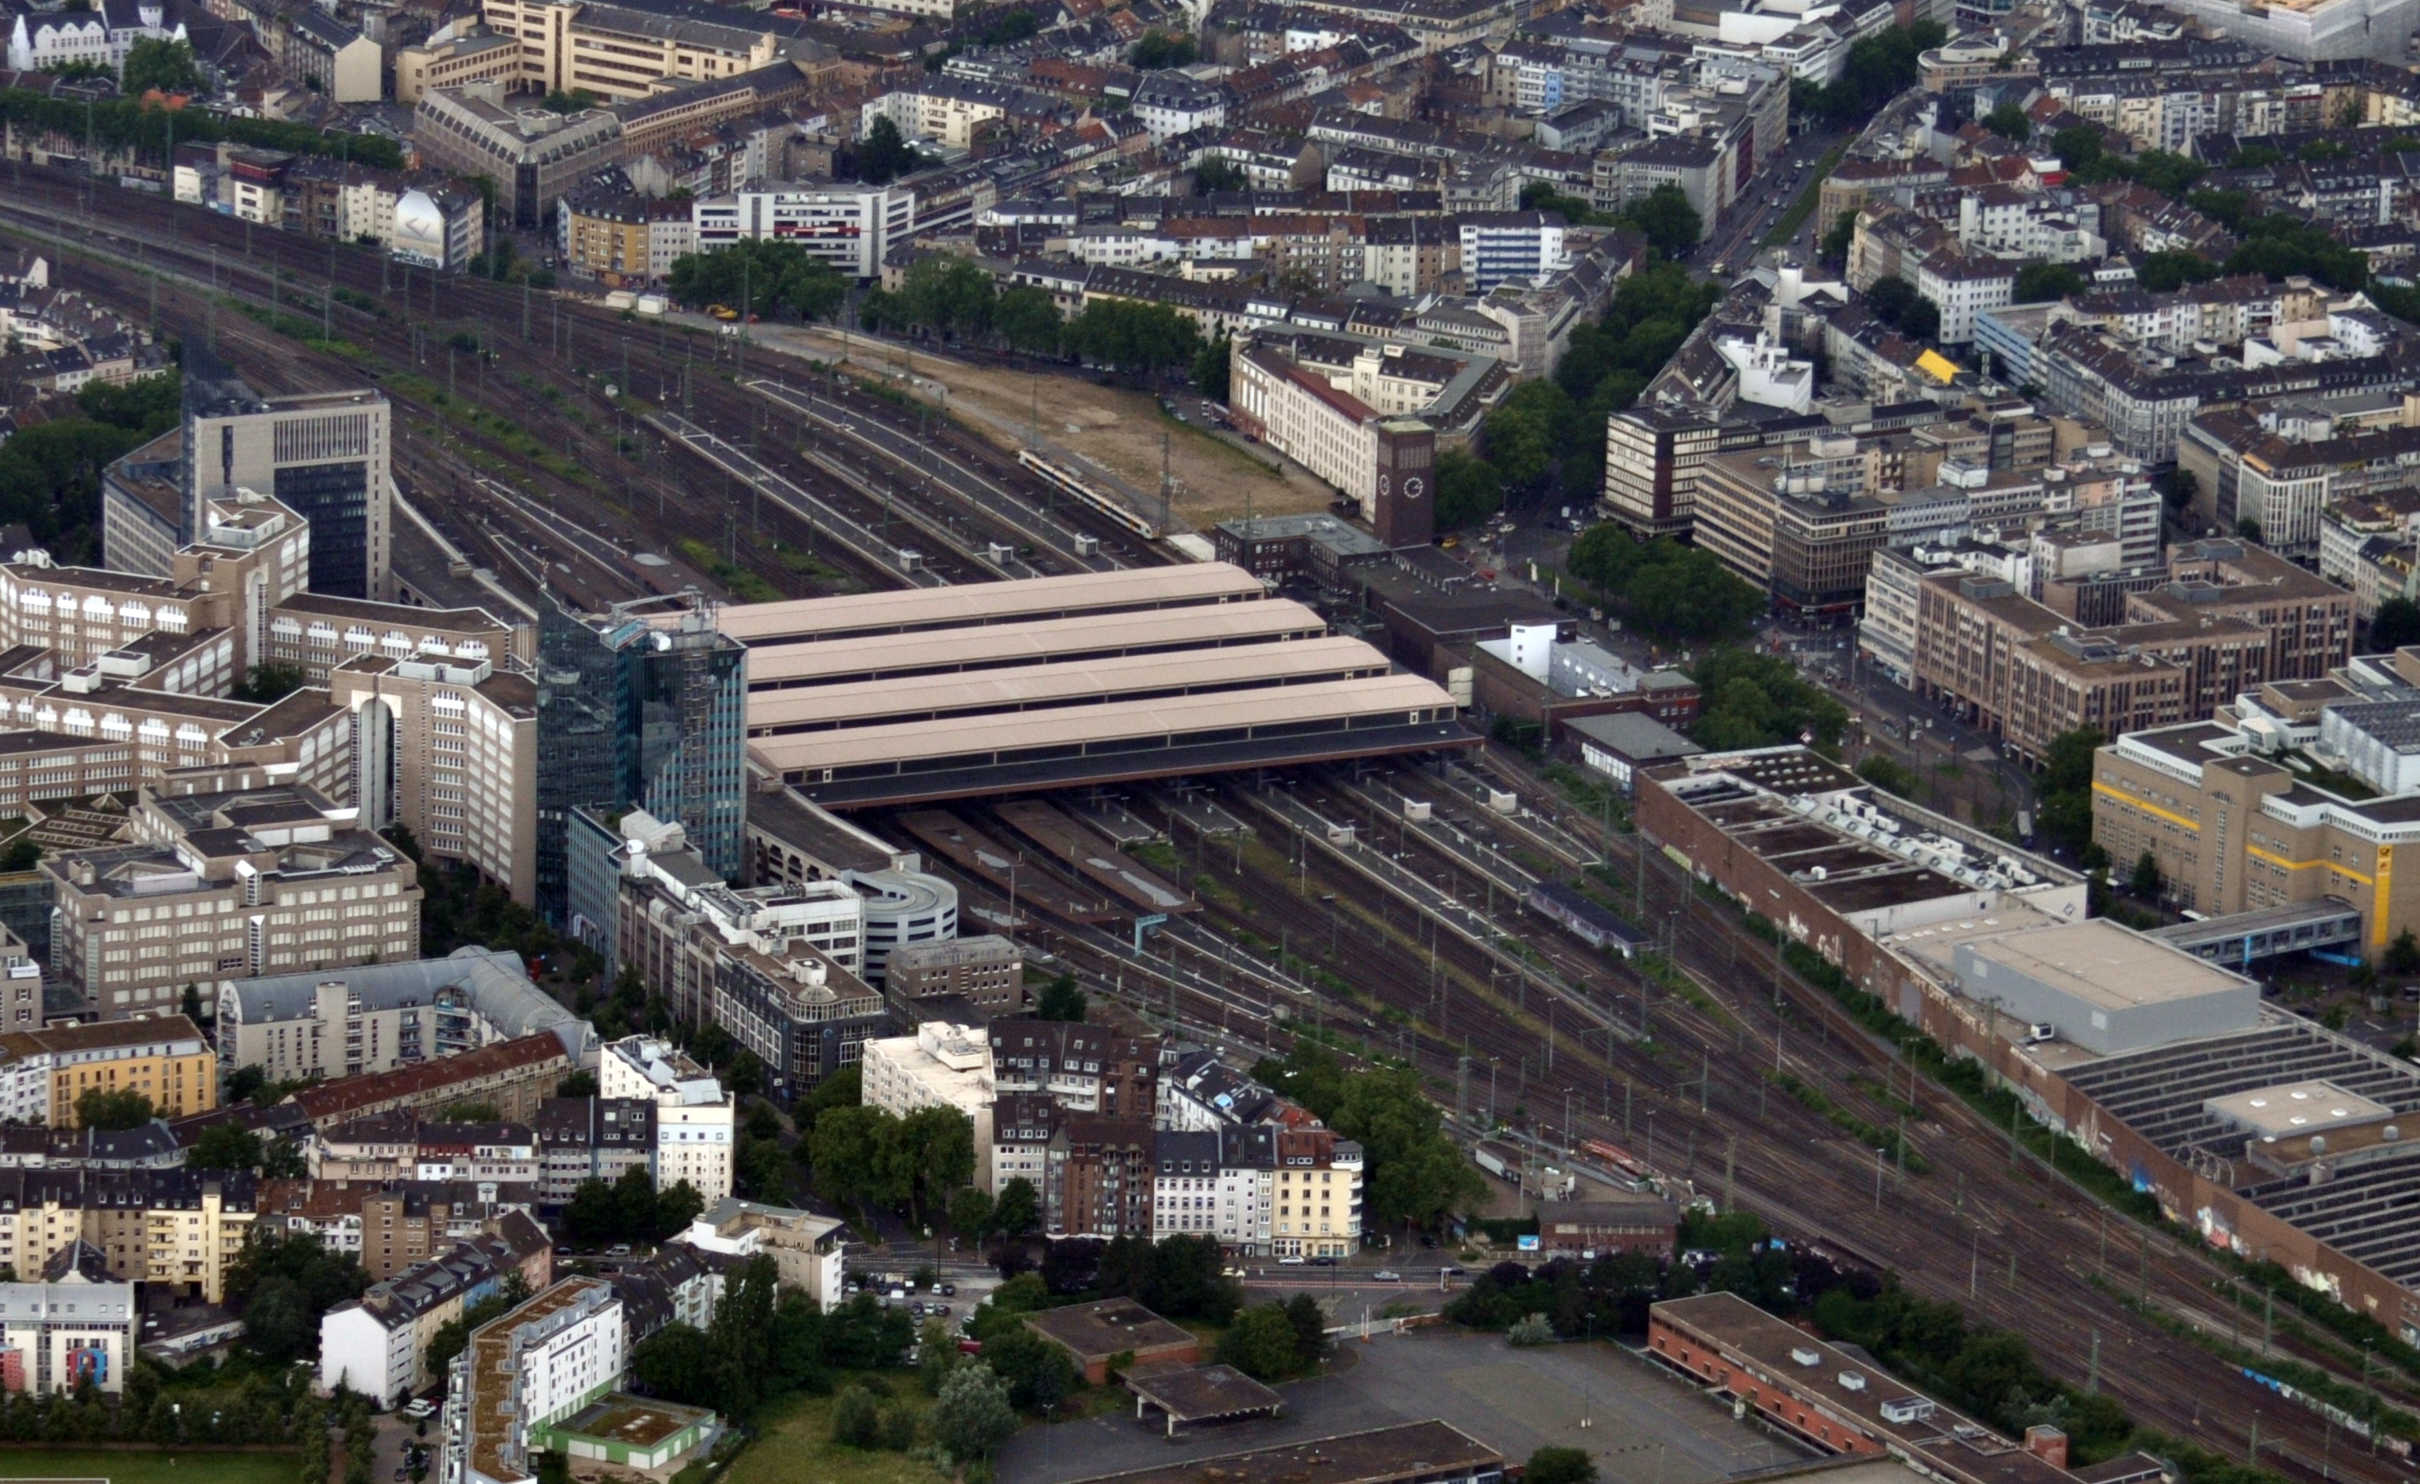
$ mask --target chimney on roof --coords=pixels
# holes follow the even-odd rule
[[[2024,1444],[2026,1451],[2057,1468],[2064,1469],[2068,1466],[2069,1443],[2067,1436],[2060,1428],[2047,1424],[2036,1424],[2029,1427],[2025,1433]]]

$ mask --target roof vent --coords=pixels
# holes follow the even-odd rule
[[[1843,1389],[1853,1392],[1862,1392],[1866,1386],[1866,1380],[1860,1372],[1852,1371],[1845,1371],[1838,1374],[1837,1381]]]
[[[1798,1347],[1791,1350],[1791,1358],[1797,1364],[1803,1367],[1811,1367],[1819,1363],[1820,1357],[1818,1352],[1810,1348]]]

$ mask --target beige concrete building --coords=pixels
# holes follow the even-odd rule
[[[254,1066],[275,1082],[351,1077],[425,1060],[446,1058],[541,1031],[569,1027],[584,1045],[587,1035],[574,1013],[530,982],[518,953],[466,946],[446,957],[218,981],[214,988],[216,1056],[227,1071]]]
[[[383,1073],[371,1073],[313,1084],[288,1098],[319,1131],[378,1114],[408,1111],[431,1117],[457,1102],[474,1101],[493,1105],[505,1121],[527,1124],[578,1064],[579,1035],[560,1030],[541,1032],[448,1057],[403,1064]]]
[[[299,669],[308,684],[326,684],[330,670],[349,659],[374,655],[393,661],[418,660],[462,665],[529,666],[535,661],[535,625],[511,621],[484,607],[441,609],[298,592],[278,602],[269,616],[262,662]]]
[[[486,34],[400,47],[394,57],[394,102],[409,106],[430,90],[493,81],[509,84],[518,79],[523,65],[519,39],[499,34]]]
[[[421,96],[415,108],[412,138],[427,166],[464,177],[486,176],[497,182],[496,208],[502,221],[527,230],[549,225],[555,203],[583,177],[603,166],[619,164],[624,156],[620,118],[607,108],[592,108],[566,115],[531,106],[511,107],[494,97],[492,83],[470,87],[430,89]],[[540,5],[539,12],[568,14],[570,6]]]
[[[58,894],[52,953],[60,974],[104,1019],[158,1013],[173,1008],[187,985],[210,985],[229,977],[418,958],[421,892],[412,862],[358,825],[358,814],[303,786],[274,787],[163,797],[145,788],[129,815],[134,842],[59,853],[42,863]]]
[[[493,33],[517,41],[520,85],[544,91],[587,91],[610,102],[645,97],[663,80],[704,81],[732,77],[769,64],[786,53],[785,39],[766,28],[580,0],[483,0],[482,16]]]
[[[536,687],[527,672],[501,669],[484,660],[468,663],[421,657],[399,660],[366,655],[344,661],[329,673],[330,701],[354,717],[354,798],[368,827],[402,824],[431,856],[469,863],[525,904],[536,900],[538,721]]]

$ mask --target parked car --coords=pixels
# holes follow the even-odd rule
[[[944,1282],[939,1285],[939,1292],[945,1296],[954,1297],[957,1291],[955,1283],[949,1282]]]
[[[1392,1282],[1400,1281],[1400,1274],[1394,1271],[1386,1269],[1380,1269],[1372,1274],[1373,1281]]]
[[[1295,1255],[1282,1257],[1278,1260],[1281,1265],[1297,1266],[1305,1264],[1307,1260],[1303,1256]]]

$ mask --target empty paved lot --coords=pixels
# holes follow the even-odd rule
[[[1195,1430],[1170,1443],[1158,1423],[1135,1423],[1130,1399],[1124,1413],[1055,1427],[1029,1427],[1013,1439],[998,1458],[1000,1484],[1059,1484],[1107,1473],[1432,1417],[1444,1419],[1517,1461],[1548,1443],[1587,1447],[1605,1476],[1641,1484],[1706,1484],[1800,1456],[1767,1435],[1732,1421],[1728,1409],[1609,1346],[1563,1345],[1514,1350],[1499,1337],[1442,1328],[1348,1345],[1354,1360],[1334,1375],[1282,1387],[1286,1411],[1277,1419]]]

